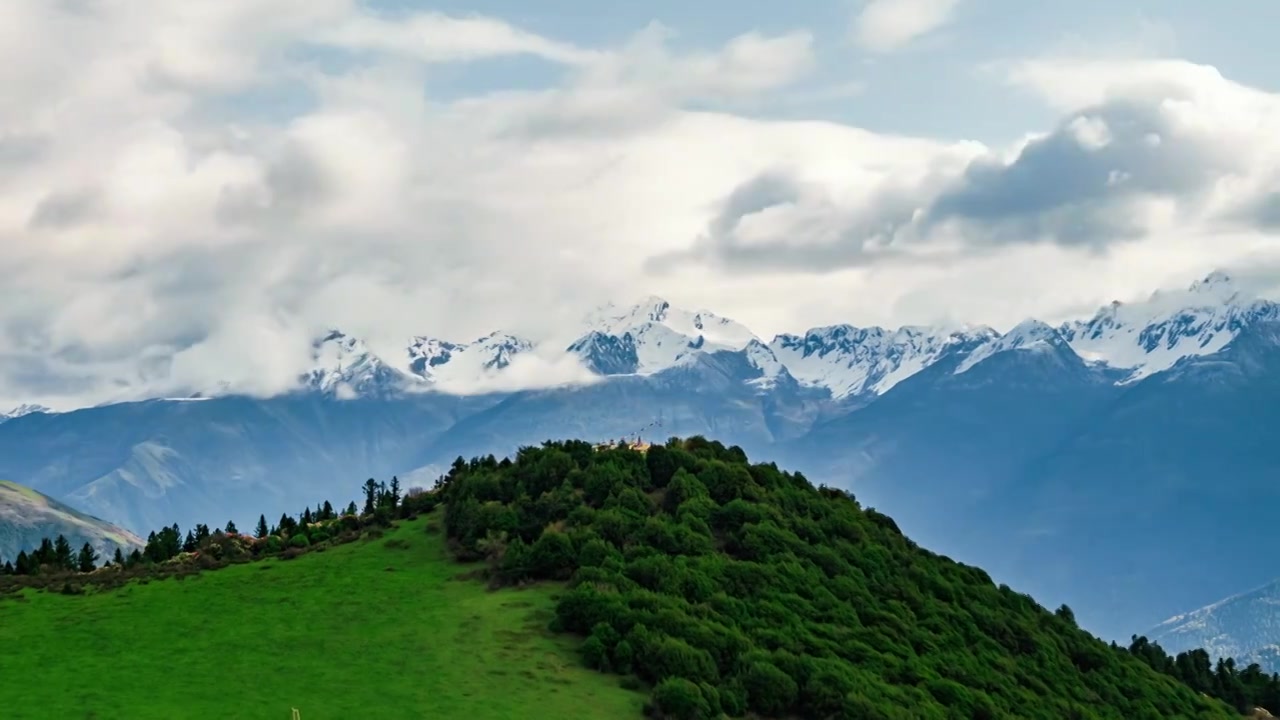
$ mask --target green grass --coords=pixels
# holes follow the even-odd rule
[[[255,718],[288,720],[291,708],[299,708],[303,720],[335,718],[513,719],[566,718],[640,718],[643,695],[620,688],[619,678],[582,668],[572,639],[547,632],[556,586],[490,592],[481,582],[457,577],[468,568],[448,560],[440,533],[426,533],[426,519],[402,523],[382,539],[355,542],[287,561],[270,560],[78,597],[32,592],[0,602],[0,713],[6,720],[106,718]]]

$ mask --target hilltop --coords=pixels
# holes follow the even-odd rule
[[[12,482],[0,480],[0,566],[6,561],[12,562],[19,552],[34,550],[43,539],[63,535],[73,547],[78,548],[87,543],[103,557],[109,557],[118,549],[126,553],[143,545],[143,541],[132,533],[96,517],[90,516],[31,489]]]

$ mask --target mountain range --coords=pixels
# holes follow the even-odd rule
[[[5,561],[11,562],[23,551],[30,551],[39,547],[43,539],[54,539],[59,535],[65,536],[73,549],[78,550],[87,541],[104,560],[110,560],[117,548],[127,555],[132,550],[143,546],[142,540],[135,535],[110,523],[76,510],[31,489],[9,481],[0,481],[0,565]]]
[[[1053,325],[1030,319],[1003,333],[984,326],[879,328],[836,325],[766,339],[711,311],[684,311],[657,297],[586,314],[574,341],[558,346],[497,331],[469,343],[414,336],[397,357],[379,357],[363,341],[335,329],[314,340],[311,366],[293,392],[270,398],[192,392],[192,398],[124,403],[61,413],[26,411],[0,425],[0,474],[140,532],[168,524],[248,522],[264,507],[290,511],[325,499],[346,502],[365,478],[399,474],[405,484],[427,484],[458,455],[504,454],[551,437],[616,438],[625,435],[707,435],[803,471],[816,481],[851,488],[862,501],[885,510],[925,546],[992,570],[992,575],[1049,602],[1068,602],[1089,629],[1114,638],[1276,575],[1264,551],[1269,525],[1247,519],[1280,508],[1280,488],[1273,481],[1280,453],[1269,428],[1280,427],[1280,305],[1245,293],[1225,274],[1215,271],[1187,289],[1159,291],[1143,302],[1109,304],[1089,318]],[[514,391],[510,381],[538,364],[571,369],[572,382]]]

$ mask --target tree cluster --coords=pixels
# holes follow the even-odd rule
[[[1250,714],[1256,706],[1272,710],[1280,708],[1280,674],[1266,674],[1258,663],[1250,663],[1242,668],[1231,658],[1219,658],[1215,664],[1207,651],[1198,649],[1171,656],[1158,644],[1151,642],[1145,637],[1133,636],[1127,651],[1154,669],[1164,674],[1177,679],[1196,691],[1220,699],[1244,714]]]
[[[328,500],[293,516],[284,512],[276,523],[269,525],[265,515],[260,515],[252,535],[241,534],[233,520],[220,529],[199,523],[184,534],[177,524],[149,533],[145,545],[126,554],[117,548],[113,557],[102,564],[102,568],[113,568],[131,574],[97,578],[99,555],[87,542],[77,554],[61,534],[55,540],[45,539],[32,553],[20,552],[15,561],[0,565],[0,575],[13,578],[0,589],[15,589],[34,581],[94,574],[94,581],[122,580],[133,574],[167,569],[176,566],[195,566],[202,569],[282,554],[290,557],[318,545],[355,539],[363,527],[376,524],[384,525],[396,518],[410,517],[434,509],[436,495],[414,488],[404,495],[398,478],[393,477],[389,484],[370,479],[362,486],[366,501],[363,515],[354,501],[340,514]]]
[[[583,442],[547,443],[500,462],[492,457],[456,461],[440,484],[447,537],[459,560],[488,559],[495,585],[562,579],[569,587],[558,599],[553,628],[581,635],[583,660],[590,667],[627,676],[652,688],[649,709],[655,716],[688,719],[742,716],[938,720],[953,718],[1136,719],[1233,717],[1231,709],[1078,628],[1068,607],[1050,613],[1029,597],[994,583],[984,572],[922,549],[905,537],[889,517],[861,505],[846,492],[818,486],[769,464],[750,464],[741,449],[694,437],[641,452],[626,448],[597,450]]]

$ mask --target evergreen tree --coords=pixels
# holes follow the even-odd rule
[[[347,507],[344,514],[354,516],[358,512],[356,503],[352,500]]]
[[[225,534],[229,535],[238,534],[238,531],[234,522],[229,520],[225,528]]]
[[[36,567],[47,565],[55,564],[55,553],[53,543],[48,537],[43,538],[39,547],[34,554],[34,559]]]
[[[193,532],[189,530],[183,544],[182,550],[189,553],[194,552],[199,548]]]
[[[265,515],[260,515],[260,517],[256,527],[255,534],[257,538],[264,538],[270,534],[267,523],[265,519]]]
[[[87,541],[82,547],[77,558],[77,568],[80,572],[85,573],[92,572],[96,567],[96,563],[99,558],[98,554]]]
[[[144,561],[144,556],[138,549],[134,549],[130,554],[127,561],[127,566],[132,567]]]
[[[204,524],[197,524],[196,529],[196,539],[198,545],[202,545],[211,535],[209,527]]]
[[[324,520],[331,520],[335,519],[335,515],[333,507],[327,499],[323,504],[321,512]]]
[[[397,477],[393,476],[390,486],[390,506],[393,511],[399,506],[401,495],[401,487]]]
[[[304,512],[302,516],[302,523],[304,526],[312,524],[313,518],[310,507],[304,508]]]
[[[33,559],[24,551],[20,551],[15,561],[15,574],[20,575],[29,575],[34,574],[33,569]]]
[[[56,539],[54,545],[54,552],[55,556],[54,563],[59,569],[70,570],[75,569],[75,557],[71,546],[67,539],[60,533]]]
[[[113,564],[121,568],[125,567],[125,559],[123,554],[121,548],[117,546],[114,552],[113,559]]]
[[[15,575],[16,571],[14,566],[12,562],[6,561],[2,569],[0,569],[0,573],[7,575]]]
[[[365,497],[365,502],[363,514],[370,515],[375,511],[377,503],[378,484],[376,480],[369,478],[363,486]]]

